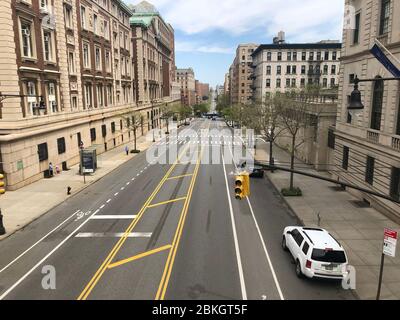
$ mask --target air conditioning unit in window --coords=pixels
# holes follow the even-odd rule
[[[22,30],[22,34],[25,36],[30,36],[30,30],[26,28],[25,28],[23,29]]]
[[[41,4],[40,9],[40,13],[48,13],[49,11],[49,9],[47,5],[45,4]]]

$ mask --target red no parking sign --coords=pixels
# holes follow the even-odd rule
[[[384,238],[383,253],[386,255],[393,257],[395,257],[398,234],[396,231],[386,228],[385,227],[384,234]]]

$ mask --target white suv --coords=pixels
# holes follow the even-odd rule
[[[296,273],[299,278],[304,275],[309,278],[321,278],[340,279],[347,278],[348,272],[348,260],[344,249],[340,244],[328,231],[319,228],[301,227],[286,227],[283,232],[282,247],[285,251],[289,250],[293,257],[296,265]]]

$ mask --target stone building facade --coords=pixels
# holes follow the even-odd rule
[[[339,78],[340,56],[341,46],[340,42],[322,41],[317,43],[291,44],[285,42],[260,45],[252,54],[254,67],[253,98],[256,100],[264,100],[267,93],[272,93],[278,91],[284,92],[288,90],[304,88],[308,85],[318,85],[324,89],[337,88]]]
[[[340,76],[339,99],[334,145],[335,153],[335,172],[332,173],[334,177],[392,197],[399,200],[400,195],[400,81],[383,81],[379,78],[394,77],[375,58],[370,52],[376,39],[386,47],[399,61],[400,58],[400,2],[392,0],[346,0],[346,5],[354,14],[354,28],[344,28]],[[397,221],[400,221],[400,205],[392,202],[350,189],[348,190]],[[350,114],[348,110],[349,98],[354,88],[353,80],[356,75],[360,79],[377,79],[373,82],[360,82],[359,88],[365,108],[358,114]],[[400,63],[393,60],[400,69]]]
[[[7,189],[14,190],[44,177],[51,163],[65,169],[79,162],[80,147],[95,147],[99,154],[133,139],[133,134],[125,127],[121,116],[134,110],[142,112],[144,116],[148,115],[151,105],[145,101],[139,104],[139,83],[144,82],[143,76],[136,71],[130,18],[133,14],[129,7],[119,0],[95,1],[91,0],[0,0],[0,15],[2,23],[0,54],[0,169],[6,176]],[[170,95],[162,95],[159,104],[169,102]]]

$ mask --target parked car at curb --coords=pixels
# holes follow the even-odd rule
[[[313,278],[342,279],[347,278],[348,272],[348,261],[346,253],[344,249],[338,241],[327,231],[321,228],[304,227],[294,226],[289,226],[284,229],[282,239],[282,247],[285,251],[289,251],[294,259],[296,275],[300,278],[304,276],[308,278]]]

